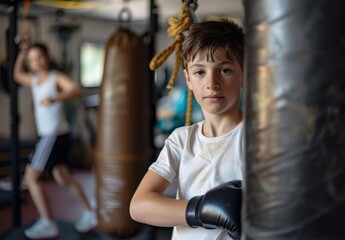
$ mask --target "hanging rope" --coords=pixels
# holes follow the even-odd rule
[[[184,40],[183,32],[189,29],[190,26],[193,22],[191,11],[195,11],[197,7],[197,3],[190,4],[186,1],[184,1],[180,10],[178,18],[173,17],[169,18],[168,22],[170,26],[167,31],[168,35],[175,40],[172,44],[167,47],[166,49],[154,56],[149,65],[150,69],[154,71],[162,65],[172,53],[175,49],[175,58],[173,70],[172,74],[167,85],[167,89],[172,89],[175,83],[176,78],[181,64],[182,58],[182,44]],[[188,90],[188,98],[187,105],[186,120],[185,124],[190,126],[191,122],[192,108],[193,95],[192,91]]]

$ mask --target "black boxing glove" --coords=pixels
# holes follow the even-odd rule
[[[208,191],[203,195],[194,197],[188,201],[185,215],[187,223],[191,228],[201,227],[209,229],[224,229],[228,230],[228,235],[234,239],[240,239],[241,235],[241,217],[242,195],[241,180],[235,180],[224,183]]]

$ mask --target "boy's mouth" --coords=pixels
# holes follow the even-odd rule
[[[219,95],[208,95],[203,98],[208,99],[215,100],[223,98],[223,96]]]

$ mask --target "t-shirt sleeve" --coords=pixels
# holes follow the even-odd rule
[[[178,135],[178,131],[174,131],[168,138],[165,142],[165,144],[159,155],[157,159],[149,168],[150,169],[154,171],[163,177],[168,181],[171,183],[176,177],[177,179],[179,166],[180,165],[181,153],[183,149],[183,147],[180,143],[182,142],[178,140],[181,139]]]

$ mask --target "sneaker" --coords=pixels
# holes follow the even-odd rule
[[[13,191],[12,183],[10,179],[3,179],[5,180],[0,180],[0,190],[7,191]],[[21,181],[20,183],[19,190],[22,191],[23,191],[27,190],[27,186],[24,181]]]
[[[32,226],[24,231],[25,236],[30,239],[40,239],[53,238],[58,236],[59,234],[58,228],[55,222],[51,220],[47,219],[40,218],[39,220],[35,222]]]
[[[75,223],[75,228],[78,232],[83,233],[85,233],[97,226],[98,222],[97,223],[97,218],[95,212],[91,211],[84,211],[81,216],[79,220]]]

